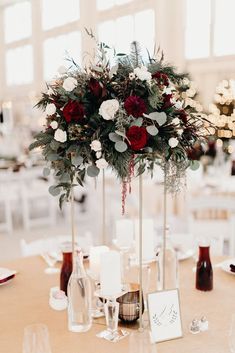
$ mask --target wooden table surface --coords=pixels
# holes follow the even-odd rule
[[[59,275],[48,275],[44,274],[45,262],[39,257],[31,257],[0,264],[1,267],[7,267],[19,271],[11,283],[0,287],[0,353],[22,353],[23,327],[33,323],[45,323],[49,329],[52,353],[128,353],[128,337],[116,343],[111,343],[96,337],[97,333],[103,329],[105,325],[103,319],[94,322],[90,331],[86,333],[72,333],[67,330],[67,311],[56,311],[50,308],[48,303],[50,287],[58,285]],[[210,292],[200,292],[194,288],[195,274],[191,271],[194,264],[191,258],[180,263],[180,296],[184,337],[179,339],[157,344],[157,353],[229,353],[228,332],[232,314],[235,314],[235,276],[225,273],[219,268],[214,268],[214,290]],[[209,331],[195,335],[189,334],[189,325],[192,319],[205,315],[209,321]],[[152,272],[152,289],[154,289],[155,277],[155,268]],[[222,260],[217,258],[213,260],[214,264]],[[132,326],[127,329],[132,331]]]

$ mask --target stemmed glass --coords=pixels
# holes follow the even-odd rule
[[[49,335],[47,326],[43,324],[34,324],[29,326],[25,327],[24,331],[23,344],[23,353],[52,353],[51,350],[49,339]]]
[[[231,353],[235,353],[235,314],[232,315],[231,323],[229,331],[228,339],[230,351]]]
[[[54,274],[59,272],[60,271],[59,269],[54,267],[57,261],[56,253],[54,253],[50,251],[45,251],[41,253],[41,255],[48,265],[49,267],[44,270],[46,274]]]

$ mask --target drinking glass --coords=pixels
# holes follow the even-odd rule
[[[231,320],[231,322],[229,332],[228,339],[230,351],[231,353],[235,353],[235,314],[233,314]]]
[[[48,329],[46,325],[42,324],[34,324],[29,326],[25,327],[24,331],[23,344],[23,353],[52,353],[51,350],[50,346]]]

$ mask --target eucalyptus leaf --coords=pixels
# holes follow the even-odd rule
[[[141,117],[138,118],[130,124],[132,125],[130,126],[136,126],[141,127],[143,122],[143,118]]]
[[[48,154],[47,159],[50,161],[55,161],[59,159],[60,159],[59,155],[55,153],[50,153],[52,154]]]
[[[200,166],[200,165],[199,161],[195,160],[191,161],[190,165],[190,169],[194,171],[198,169]]]
[[[49,193],[53,196],[58,196],[60,193],[60,188],[57,187],[53,185],[49,187]]]
[[[109,133],[109,139],[113,142],[115,142],[122,141],[121,136],[113,132]]]
[[[149,118],[152,120],[157,121],[157,124],[158,122],[159,126],[161,126],[166,123],[167,119],[167,116],[165,112],[154,112],[149,114]]]
[[[115,143],[115,148],[118,152],[122,153],[126,151],[128,147],[127,144],[123,141],[119,141]]]
[[[79,155],[76,156],[76,155],[72,157],[72,163],[76,166],[78,166],[82,164],[83,162],[83,157],[82,157]]]
[[[58,147],[59,149],[60,143],[54,140],[53,139],[50,143],[50,146],[52,150],[57,151]]]
[[[115,132],[116,134],[125,138],[126,138],[126,137],[125,133],[124,133],[120,131],[116,130]]]
[[[50,174],[50,169],[45,167],[43,170],[43,175],[45,178],[49,176]]]
[[[146,129],[149,134],[153,136],[156,136],[157,135],[159,131],[156,127],[155,125],[150,125],[152,126],[148,126]]]
[[[60,183],[61,182],[65,183],[70,182],[70,175],[68,173],[64,173],[64,175],[63,173],[60,179]]]
[[[98,176],[98,175],[100,171],[101,170],[94,165],[90,165],[89,167],[88,165],[87,171],[87,175],[91,177],[95,177]]]

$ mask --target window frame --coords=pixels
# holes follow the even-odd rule
[[[214,49],[215,33],[215,23],[216,5],[215,0],[210,0],[211,16],[210,28],[209,47],[209,54],[207,57],[191,58],[187,58],[186,55],[186,42],[185,40],[187,28],[186,25],[186,21],[187,19],[185,17],[185,22],[184,41],[184,52],[185,60],[188,65],[192,64],[208,63],[209,66],[212,62],[216,64],[221,62],[228,61],[232,60],[235,56],[235,51],[234,54],[215,55]],[[184,0],[184,5],[186,10],[187,0]],[[186,11],[185,12],[185,16],[186,16]]]

